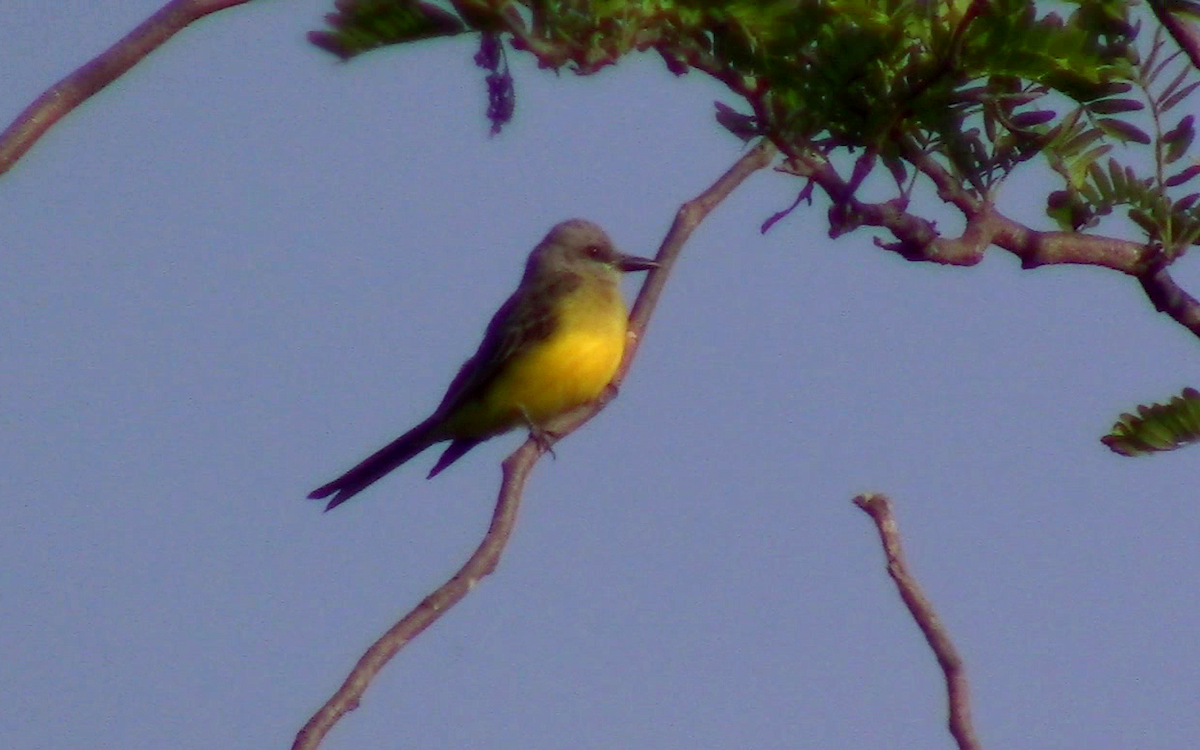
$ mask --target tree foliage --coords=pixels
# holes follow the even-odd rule
[[[495,133],[514,113],[514,87],[498,39],[535,56],[540,66],[589,75],[633,52],[655,50],[677,76],[695,70],[716,77],[745,103],[746,112],[718,103],[717,120],[739,139],[768,138],[785,157],[778,169],[802,178],[796,205],[820,189],[830,198],[829,231],[833,237],[868,225],[885,231],[874,243],[911,260],[966,265],[977,263],[991,245],[1014,252],[1027,268],[1053,263],[1095,264],[1135,276],[1155,307],[1200,336],[1200,303],[1175,283],[1168,267],[1200,240],[1200,162],[1191,151],[1196,132],[1193,93],[1199,84],[1200,34],[1190,25],[1200,12],[1195,0],[1156,0],[1145,7],[1135,0],[1076,0],[1052,3],[1027,0],[818,0],[452,0],[452,11],[420,0],[337,0],[327,30],[311,33],[310,41],[344,59],[387,45],[408,43],[438,35],[477,33],[482,40],[477,62],[488,70],[489,114]],[[1036,159],[1059,181],[1045,192],[1045,212],[1060,231],[1041,231],[1003,215],[994,202],[1009,175]],[[967,229],[953,238],[913,208],[913,198],[932,195],[960,211]],[[885,200],[863,198],[868,178],[879,173],[892,188]],[[1096,234],[1102,223],[1116,234]]]
[[[461,18],[431,4],[412,0],[338,0],[329,31],[313,32],[311,41],[345,59],[381,46],[474,30],[490,45],[498,34],[509,34],[514,47],[534,53],[542,65],[588,75],[634,51],[656,50],[677,75],[695,69],[719,78],[753,110],[740,118],[726,111],[722,121],[739,136],[762,135],[774,141],[802,173],[847,154],[856,156],[839,199],[849,198],[875,168],[886,167],[895,179],[897,196],[906,203],[923,171],[949,179],[971,206],[985,201],[1021,163],[1040,156],[1062,179],[1061,189],[1048,193],[1046,211],[1063,229],[1078,231],[1096,226],[1102,217],[1121,207],[1155,252],[1142,259],[1151,264],[1176,257],[1200,238],[1200,193],[1182,193],[1200,174],[1200,163],[1184,160],[1195,134],[1194,117],[1178,109],[1200,83],[1187,59],[1171,48],[1159,26],[1143,58],[1133,0],[1076,0],[1066,18],[1024,0],[934,3],[909,0],[777,0],[773,2],[728,2],[659,0],[591,2],[454,2]],[[1151,174],[1141,174],[1133,164],[1154,163]],[[1122,161],[1112,153],[1124,145]]]

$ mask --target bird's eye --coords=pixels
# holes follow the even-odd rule
[[[602,259],[604,256],[603,249],[598,245],[590,245],[584,249],[587,256],[593,259]]]

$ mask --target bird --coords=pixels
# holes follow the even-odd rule
[[[483,441],[518,427],[527,427],[536,440],[546,438],[545,423],[597,399],[609,384],[625,353],[628,317],[619,284],[622,273],[658,268],[656,260],[619,253],[603,229],[589,220],[572,219],[556,224],[529,254],[519,286],[491,318],[477,352],[461,366],[441,401],[430,416],[334,480],[310,492],[309,499],[331,498],[324,510],[332,510],[434,444],[450,442],[426,477],[432,478]]]

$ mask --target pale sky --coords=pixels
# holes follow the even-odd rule
[[[378,51],[343,65],[304,42],[331,2],[261,2],[215,15],[186,31],[54,128],[0,183],[0,498],[0,746],[25,750],[115,746],[126,750],[284,748],[371,642],[465,561],[489,522],[502,460],[524,437],[517,433],[483,445],[431,482],[432,450],[329,515],[304,496],[427,415],[519,277],[525,254],[554,222],[576,215],[600,222],[624,252],[652,255],[681,203],[704,189],[738,157],[742,144],[714,124],[712,101],[739,102],[701,74],[675,79],[651,53],[587,79],[540,70],[516,53],[517,117],[501,136],[488,138],[483,79],[469,38]],[[1200,505],[1196,501],[1196,449],[1129,461],[1099,444],[1118,412],[1200,383],[1197,340],[1151,307],[1133,280],[1098,268],[1058,267],[1027,271],[998,249],[974,269],[909,263],[875,248],[868,230],[828,241],[824,201],[798,210],[763,236],[758,225],[793,200],[798,182],[762,172],[718,208],[687,245],[618,400],[537,465],[500,569],[390,664],[323,748],[949,748],[941,673],[886,576],[873,525],[849,500],[868,489],[893,496],[910,563],[967,660],[979,737],[990,748],[1193,748],[1200,744]],[[6,122],[53,82],[121,37],[158,6],[157,0],[7,0],[0,50],[0,113]],[[1001,192],[1005,209],[1042,227],[1043,176],[1030,169]],[[1197,293],[1200,273],[1193,258],[1179,265],[1178,279]]]

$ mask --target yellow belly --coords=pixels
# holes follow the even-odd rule
[[[610,296],[577,298],[561,308],[555,331],[544,340],[532,343],[516,353],[477,398],[461,406],[451,418],[454,424],[450,431],[457,436],[485,436],[526,425],[528,419],[539,425],[554,417],[588,403],[598,397],[611,380],[623,356],[626,336],[627,314],[617,288]]]
[[[518,358],[503,372],[490,392],[493,409],[500,411],[516,407],[537,424],[594,400],[610,382],[623,355],[625,333],[623,324],[619,330],[601,331],[590,330],[565,332],[535,346],[525,355]]]

